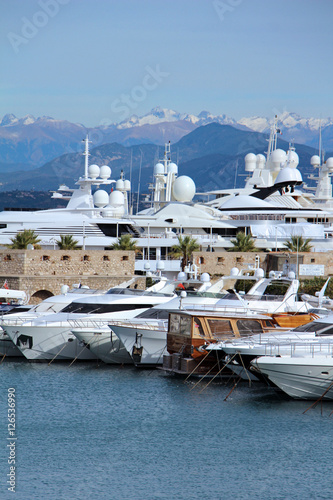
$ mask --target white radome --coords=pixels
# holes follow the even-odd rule
[[[194,181],[190,177],[186,176],[179,176],[175,181],[173,185],[173,196],[176,201],[183,202],[188,202],[192,200],[194,196],[196,191],[196,187]]]
[[[315,155],[311,157],[310,164],[313,166],[319,166],[321,162],[320,161],[320,157],[317,155]]]
[[[104,190],[100,189],[101,190],[97,190],[93,195],[93,197],[94,205],[98,207],[102,207],[106,206],[109,202],[109,197],[108,193]]]
[[[122,192],[120,191],[115,190],[111,192],[109,198],[109,204],[112,206],[119,206],[124,204],[124,196]]]
[[[95,179],[99,177],[100,173],[100,169],[98,165],[94,164],[93,164],[88,167],[88,174],[91,179]]]
[[[167,168],[167,172],[170,173],[172,173],[177,174],[178,172],[178,166],[176,164],[171,162],[168,166]]]
[[[104,179],[108,179],[111,175],[111,168],[109,166],[105,165],[103,165],[100,169],[100,174],[99,172],[100,178]]]
[[[157,163],[154,167],[154,175],[163,175],[164,173],[164,165],[161,163]]]
[[[256,163],[257,159],[256,155],[252,153],[248,153],[245,157],[245,171],[249,172],[253,172],[254,171],[256,167]]]
[[[270,157],[271,165],[272,170],[276,171],[280,170],[282,164],[286,163],[285,162],[287,157],[286,152],[280,149],[277,149],[272,152]]]

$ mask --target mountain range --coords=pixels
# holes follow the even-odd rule
[[[132,146],[143,144],[162,145],[170,140],[173,144],[178,142],[181,138],[200,127],[214,123],[231,126],[241,131],[248,131],[264,133],[269,133],[271,119],[260,117],[253,117],[236,120],[225,115],[215,115],[207,111],[203,111],[197,115],[180,113],[173,110],[156,107],[141,118],[135,115],[120,123],[105,121],[97,127],[91,128],[64,120],[58,120],[45,116],[37,118],[31,115],[19,118],[12,114],[5,115],[0,122],[0,172],[5,173],[16,171],[30,171],[42,166],[54,159],[64,154],[74,154],[81,151],[81,142],[84,137],[88,133],[93,145],[98,146],[105,144],[117,143],[123,146]],[[320,125],[322,130],[322,142],[325,150],[333,150],[333,120],[329,118],[322,119],[310,118],[303,118],[294,113],[284,112],[279,117],[279,124],[285,140],[318,148]]]
[[[257,154],[267,150],[268,135],[246,129],[241,130],[230,125],[223,125],[213,122],[206,125],[197,127],[192,131],[171,145],[171,159],[179,165],[179,175],[189,175],[195,181],[198,192],[244,186],[245,172],[244,156],[250,152]],[[127,146],[115,142],[108,144],[103,144],[91,149],[90,164],[95,163],[100,166],[106,164],[112,168],[112,179],[118,179],[122,169],[126,178],[132,180],[132,190],[137,192],[140,177],[140,194],[147,194],[149,184],[153,179],[153,165],[163,157],[164,147],[152,143]],[[71,152],[62,155],[33,170],[0,173],[1,191],[19,190],[56,190],[62,183],[74,188],[74,183],[83,173],[84,166],[83,147],[81,142],[79,152]],[[296,144],[296,150],[300,159],[300,169],[305,180],[306,174],[311,172],[310,160],[311,156],[316,154],[316,150],[306,145]],[[277,146],[287,151],[288,143],[279,135]]]

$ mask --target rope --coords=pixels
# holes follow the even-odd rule
[[[304,414],[309,410],[314,407],[319,403],[333,386],[333,382],[332,382],[320,397],[308,408],[302,413]]]
[[[65,344],[60,350],[48,364],[48,366],[51,364],[62,351],[66,346],[68,344]]]
[[[203,392],[203,389],[204,391],[216,377],[223,371],[236,355],[236,353],[227,363],[223,365],[223,366],[219,372],[217,372],[217,373],[207,384],[199,393]]]
[[[69,367],[72,366],[72,365],[78,358],[81,354],[88,346],[93,339],[95,337],[92,337],[89,342],[85,344],[83,348],[72,361],[69,365]]]

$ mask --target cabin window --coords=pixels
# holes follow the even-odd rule
[[[209,319],[207,320],[212,336],[219,339],[224,337],[226,336],[231,337],[229,336],[233,334],[233,330],[231,324],[229,320],[219,319]]]
[[[62,261],[70,261],[70,256],[66,255],[63,255],[61,258]]]
[[[90,256],[86,255],[83,256],[83,261],[89,261],[90,260]]]
[[[109,256],[105,255],[103,257],[103,261],[109,261],[110,260]]]
[[[194,320],[194,335],[197,335],[204,336],[204,331],[201,322],[199,318],[195,317]]]
[[[42,261],[49,261],[50,259],[51,258],[47,255],[43,255],[42,257]]]
[[[191,336],[191,317],[185,316],[181,316],[180,319],[180,334],[184,336]]]
[[[124,261],[128,261],[129,259],[129,257],[125,255],[123,256],[122,256],[121,260]]]
[[[247,320],[243,319],[245,320],[238,320],[237,322],[237,326],[240,336],[248,336],[259,333],[262,333],[263,331],[262,327],[259,321],[251,320]]]

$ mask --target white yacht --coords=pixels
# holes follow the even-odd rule
[[[254,272],[254,277],[242,275],[237,268],[232,268],[230,277],[225,277],[203,293],[197,291],[194,296],[191,292],[183,299],[181,304],[175,300],[163,305],[163,309],[171,311],[175,309],[194,309],[199,312],[211,310],[221,315],[233,313],[246,314],[250,315],[254,313],[275,314],[306,311],[307,307],[303,301],[299,301],[297,297],[299,281],[295,279],[294,273],[290,273],[290,277],[285,277],[280,273],[271,273],[270,278],[264,278],[263,269],[257,268]],[[137,366],[163,364],[163,355],[166,351],[167,337],[167,320],[159,316],[153,317],[154,308],[147,314],[143,313],[140,317],[125,321],[114,321],[108,325],[121,340]],[[255,278],[256,282],[247,293],[242,295],[233,290],[231,293],[223,294],[219,293],[226,281],[237,278],[247,280]],[[156,313],[160,313],[161,306],[157,308]],[[280,292],[272,295],[272,290]]]
[[[201,285],[195,290],[182,290],[180,296],[140,314],[133,319],[119,320],[114,320],[108,323],[109,329],[116,334],[119,339],[134,363],[138,367],[156,366],[163,364],[163,356],[166,352],[166,344],[168,325],[169,312],[175,309],[181,310],[194,309],[200,309],[204,307],[208,309],[214,307],[226,293],[221,293],[226,277],[222,278],[212,285],[205,277],[204,273]]]
[[[110,364],[128,363],[133,364],[132,353],[121,341],[112,326],[109,329],[108,324],[123,324],[129,322],[141,323],[144,328],[148,321],[152,321],[156,325],[164,331],[165,327],[167,323],[169,304],[176,307],[184,303],[184,299],[174,294],[166,300],[160,301],[153,307],[142,312],[138,311],[131,316],[127,315],[113,316],[108,319],[104,317],[92,324],[89,318],[80,318],[74,321],[69,321],[72,325],[72,332],[78,339],[86,344],[93,353],[105,363]],[[192,277],[192,270],[189,276],[185,273],[179,273],[177,279],[171,282],[173,289],[178,288],[181,294],[187,288],[188,292],[197,296],[201,295],[205,296],[207,301],[216,301],[214,290],[220,290],[223,285],[223,280],[219,280],[218,284],[211,285],[209,275],[204,272],[198,280],[197,277],[197,269]],[[206,294],[204,291],[212,289],[212,292]]]
[[[318,318],[306,324],[298,326],[292,330],[280,332],[275,331],[246,336],[242,338],[208,345],[206,350],[211,352],[223,362],[226,363],[231,370],[245,380],[250,379],[257,380],[257,374],[253,372],[250,368],[252,361],[259,356],[279,356],[291,354],[303,348],[308,350],[308,346],[315,345],[319,349],[328,342],[333,342],[333,314]]]
[[[331,343],[310,346],[306,349],[304,345],[294,350],[292,354],[283,354],[279,356],[266,356],[260,357],[252,361],[252,365],[272,383],[289,396],[295,399],[326,400],[333,400],[333,339]]]
[[[73,301],[57,313],[40,317],[30,321],[25,321],[19,325],[3,326],[5,331],[27,359],[32,360],[53,360],[78,359],[83,360],[96,359],[96,357],[87,346],[80,343],[71,332],[71,326],[69,322],[84,319],[88,327],[94,326],[96,322],[113,318],[131,317],[155,305],[168,300],[173,297],[176,284],[162,278],[154,285],[146,290],[114,287],[104,294],[84,297]]]
[[[16,333],[22,324],[27,321],[31,321],[44,315],[48,315],[58,312],[75,299],[87,295],[98,295],[106,292],[101,290],[92,290],[87,287],[79,288],[79,284],[70,291],[68,286],[64,284],[60,295],[50,297],[35,306],[22,306],[16,307],[7,312],[2,314],[0,321],[1,330],[0,337],[0,355],[4,355],[7,357],[24,356],[18,346],[27,341],[24,337],[15,336],[17,342],[13,343],[11,339]],[[20,293],[25,295],[24,291]],[[6,333],[9,332],[10,336]]]

